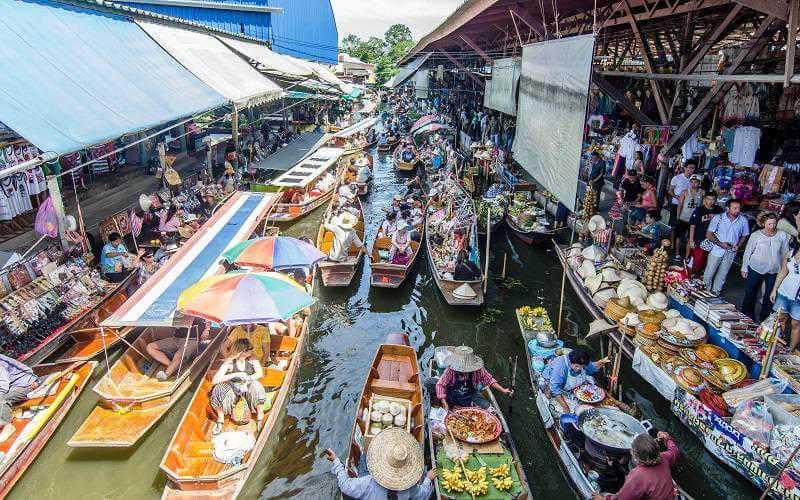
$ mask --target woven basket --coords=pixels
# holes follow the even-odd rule
[[[618,321],[617,325],[620,332],[621,332],[630,337],[635,337],[636,333],[635,327],[632,327],[624,324],[620,321]]]
[[[632,310],[630,302],[627,298],[622,299],[618,299],[610,299],[606,305],[604,310],[604,314],[615,322],[619,322],[623,318]]]
[[[647,310],[639,312],[639,317],[643,323],[655,323],[660,325],[666,318],[663,312],[659,311],[651,310]]]

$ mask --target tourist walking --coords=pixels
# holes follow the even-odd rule
[[[745,294],[742,306],[742,312],[758,322],[763,321],[772,309],[772,305],[769,292],[773,289],[777,275],[780,271],[782,260],[789,250],[789,237],[787,233],[777,230],[778,216],[774,213],[766,213],[762,218],[763,229],[753,232],[748,240],[743,256],[741,275],[746,279]],[[758,318],[755,314],[755,306],[762,284],[764,284],[764,291],[761,309]]]
[[[786,254],[781,263],[781,269],[776,278],[775,283],[770,294],[770,300],[774,303],[773,310],[781,313],[783,319],[788,316],[791,321],[790,351],[795,351],[800,343],[800,251],[797,247],[797,240],[794,249]]]
[[[727,210],[723,213],[716,215],[710,223],[706,236],[711,241],[712,245],[707,261],[703,278],[706,288],[718,294],[722,291],[729,271],[733,263],[736,253],[744,243],[749,233],[749,226],[746,218],[740,214],[741,208],[741,201],[735,198],[729,200],[726,204]]]

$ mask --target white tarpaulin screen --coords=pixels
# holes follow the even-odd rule
[[[215,37],[202,33],[150,22],[138,20],[139,26],[165,50],[196,76],[218,92],[235,103],[243,105],[250,104],[258,104],[279,98],[283,92],[280,87],[254,68]]]
[[[492,72],[492,78],[486,82],[484,101],[484,106],[501,112],[513,116],[517,115],[517,91],[520,75],[521,58],[502,58],[494,61]]]
[[[575,206],[584,127],[594,45],[593,34],[544,42],[524,46],[522,60],[516,133],[513,148],[514,157],[533,177],[570,209]]]
[[[415,75],[415,97],[418,99],[426,99],[428,96],[428,90],[429,72],[426,68],[418,71]]]

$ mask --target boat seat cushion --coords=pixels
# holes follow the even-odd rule
[[[280,352],[291,353],[295,352],[298,342],[297,338],[281,335],[270,335],[270,348],[272,352]]]

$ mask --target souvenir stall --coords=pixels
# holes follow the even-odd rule
[[[34,167],[26,171],[4,174],[5,170],[27,161],[34,159],[40,155],[39,149],[29,143],[0,123],[0,239],[5,239],[28,230],[35,214],[34,210],[39,204],[47,187],[45,176],[41,166]]]
[[[684,270],[669,267],[661,248],[643,261],[612,251],[609,255],[602,246],[574,244],[570,247],[555,246],[571,284],[588,311],[597,319],[605,321],[598,331],[605,331],[616,349],[631,358],[633,369],[671,403],[671,410],[703,443],[710,452],[760,488],[765,489],[800,443],[800,396],[782,394],[791,390],[800,371],[800,360],[788,355],[786,347],[779,342],[774,320],[758,325],[737,310],[734,305],[705,290],[701,280],[688,280]],[[792,462],[782,473],[770,494],[786,498],[800,498],[800,460]]]

